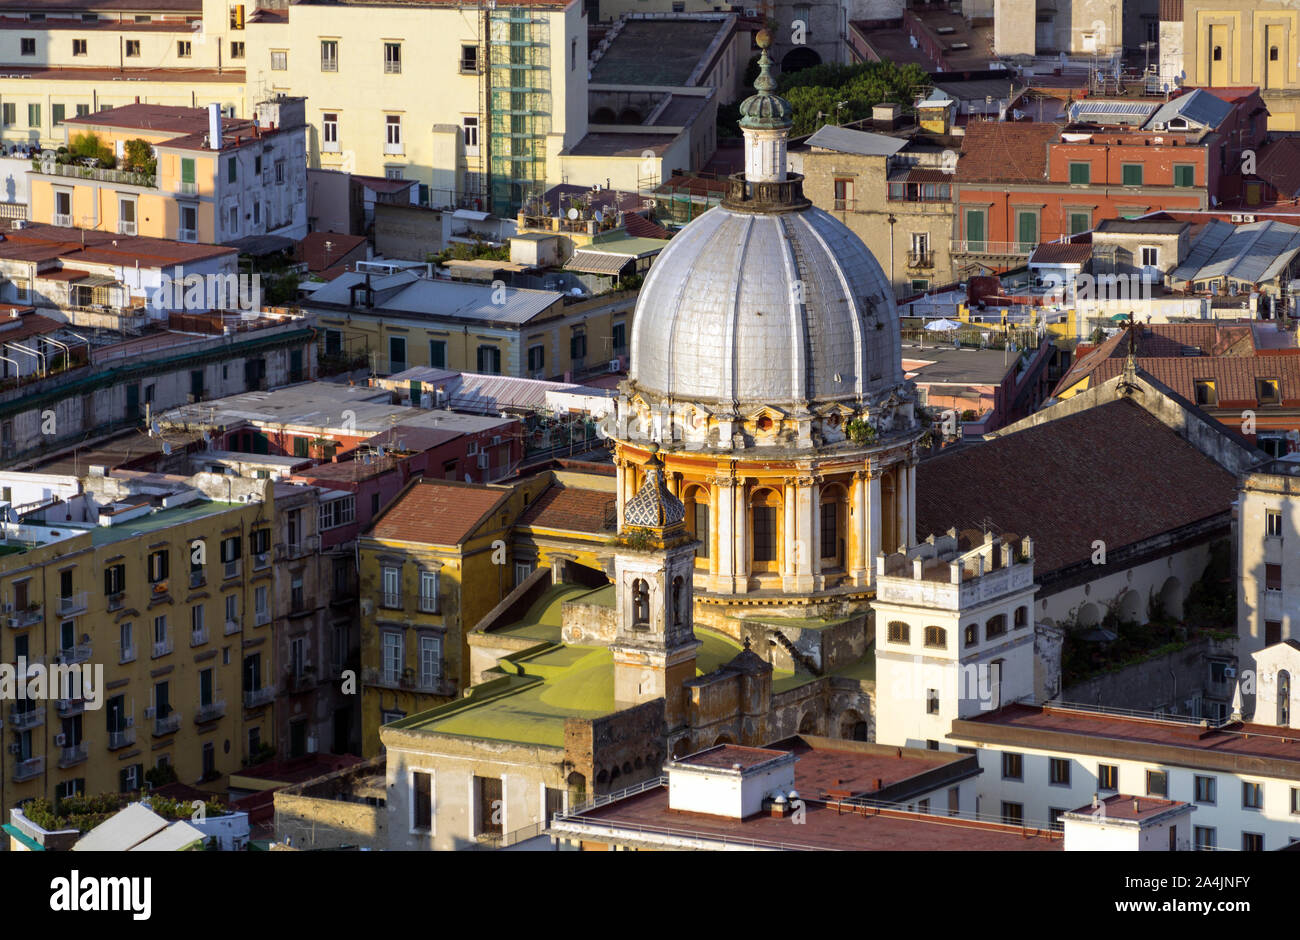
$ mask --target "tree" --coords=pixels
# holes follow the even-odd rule
[[[142,139],[134,139],[126,142],[124,149],[124,168],[133,172],[154,175],[156,171],[156,158],[153,153],[153,148],[148,142]]]

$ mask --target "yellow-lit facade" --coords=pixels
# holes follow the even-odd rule
[[[272,710],[276,688],[271,635],[272,569],[250,551],[252,532],[269,527],[272,509],[269,486],[264,500],[232,503],[200,500],[108,526],[86,524],[24,526],[4,544],[11,552],[0,557],[0,597],[5,608],[0,659],[12,667],[21,655],[27,662],[77,664],[104,670],[99,709],[86,707],[86,701],[60,701],[53,690],[33,701],[4,700],[4,749],[0,756],[0,802],[6,810],[24,800],[141,789],[145,773],[163,762],[172,765],[181,783],[219,788],[221,779],[275,744]],[[23,537],[39,529],[60,534],[49,544],[25,548]]]

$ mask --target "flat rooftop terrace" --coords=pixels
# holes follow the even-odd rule
[[[964,386],[971,385],[1000,385],[1009,370],[1016,368],[1018,359],[1010,356],[1004,360],[1004,353],[999,350],[957,349],[949,345],[945,347],[940,339],[937,345],[922,347],[903,345],[902,350],[903,367],[907,377],[923,384]]]
[[[653,20],[629,20],[593,68],[590,84],[653,86],[684,86],[726,22],[715,20],[657,19]]]

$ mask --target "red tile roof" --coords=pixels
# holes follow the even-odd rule
[[[1047,180],[1048,158],[1048,144],[1059,137],[1060,129],[1053,124],[1002,122],[974,122],[967,126],[955,178],[962,183],[985,182],[1041,182]]]
[[[673,233],[664,227],[635,212],[627,212],[624,217],[624,227],[629,236],[641,238],[667,239],[671,238]]]
[[[1151,324],[1137,327],[1136,367],[1190,402],[1196,401],[1196,380],[1214,381],[1218,407],[1258,407],[1256,378],[1277,379],[1282,406],[1300,406],[1300,346],[1279,347],[1269,342],[1266,354],[1257,349],[1251,325],[1218,325],[1211,323],[1189,324]],[[1129,330],[1122,330],[1079,361],[1066,374],[1056,388],[1061,392],[1089,376],[1093,387],[1121,373],[1128,353]],[[1201,355],[1187,354],[1199,348]]]
[[[29,260],[63,260],[67,262],[123,265],[132,266],[138,258],[144,266],[165,266],[237,254],[237,249],[224,246],[195,244],[151,237],[119,235],[107,232],[62,227],[44,224],[30,224],[25,228],[6,231],[0,241],[0,259]]]
[[[615,519],[615,495],[611,492],[569,486],[559,483],[554,483],[536,499],[519,520],[520,525],[575,531],[597,534],[612,531],[610,521]]]
[[[1029,259],[1029,263],[1042,264],[1085,264],[1091,257],[1093,246],[1089,243],[1049,243],[1038,245]]]
[[[502,487],[438,480],[420,479],[407,487],[375,520],[366,535],[378,539],[440,545],[457,545],[469,538],[489,514],[508,498],[510,492]]]
[[[328,280],[343,272],[350,255],[366,244],[367,238],[360,236],[330,232],[311,232],[299,241],[295,249],[295,260],[307,262],[309,272],[317,274],[327,274]],[[364,250],[357,254],[358,260],[364,260]],[[326,243],[329,243],[329,252],[326,251]]]
[[[1227,513],[1237,493],[1236,476],[1200,452],[1140,406],[1123,398],[977,444],[946,450],[923,462],[917,481],[918,537],[943,532],[954,525],[960,530],[983,528],[987,523],[1004,532],[1034,538],[1036,577],[1089,560],[1095,540],[1103,540],[1109,553],[1184,526]]]

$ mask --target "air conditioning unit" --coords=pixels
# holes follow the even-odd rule
[[[54,735],[54,745],[57,747],[64,747],[66,743],[66,735],[62,733]]]
[[[146,708],[144,715],[147,720],[155,718],[156,711],[155,707],[151,706]]]
[[[126,716],[125,723],[125,728],[130,728],[134,727],[134,716]]]
[[[1241,216],[1243,222],[1248,224],[1256,222],[1256,217],[1250,214],[1246,214]]]
[[[1241,223],[1244,219],[1243,215],[1239,214],[1232,214],[1230,217],[1230,221],[1234,223]]]
[[[616,373],[620,371],[621,363],[621,359],[616,358],[609,361],[608,366],[608,373]]]

